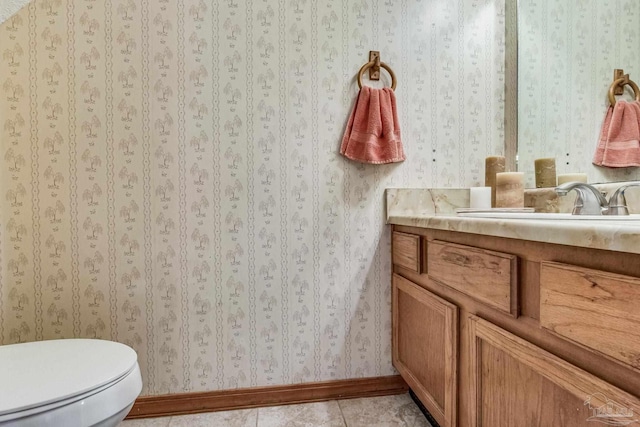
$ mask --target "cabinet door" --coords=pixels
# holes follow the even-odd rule
[[[640,402],[636,396],[631,395],[520,338],[515,336],[488,322],[473,316],[469,316],[468,325],[470,340],[471,379],[470,402],[473,408],[468,425],[476,427],[507,426],[511,427],[546,426],[558,426],[569,427],[603,425],[628,425],[639,421]]]
[[[393,276],[393,364],[441,427],[452,427],[456,425],[457,399],[457,355],[458,333],[458,311],[457,307],[398,275]]]

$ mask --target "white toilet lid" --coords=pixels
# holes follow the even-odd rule
[[[68,399],[86,393],[117,380],[130,372],[136,366],[137,358],[135,351],[126,345],[110,341],[86,339],[64,339],[0,346],[0,416],[41,406]]]

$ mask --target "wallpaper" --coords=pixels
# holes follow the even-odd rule
[[[160,394],[391,375],[390,236],[384,221],[384,187],[470,186],[484,181],[484,156],[503,152],[504,44],[504,4],[499,0],[270,1],[132,0],[37,0],[0,27],[2,151],[0,254],[0,342],[4,344],[46,339],[92,337],[123,342],[137,350],[144,381],[143,394]],[[337,154],[347,117],[358,90],[354,75],[375,47],[398,76],[397,94],[407,162],[377,167],[352,163]]]
[[[587,172],[590,182],[602,182],[640,179],[640,168],[609,169],[591,165],[598,141],[602,123],[608,106],[607,93],[613,78],[614,69],[621,68],[636,82],[640,82],[640,59],[638,52],[640,37],[637,24],[640,17],[640,2],[633,0],[523,0],[518,2],[518,46],[519,52],[518,75],[518,108],[518,170],[526,172],[527,186],[535,188],[534,159],[544,157],[555,157],[558,173]],[[627,91],[626,99],[632,99],[631,92]]]

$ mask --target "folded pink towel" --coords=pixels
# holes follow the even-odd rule
[[[350,159],[363,163],[380,164],[405,161],[405,157],[401,140],[401,135],[397,113],[396,98],[393,90],[389,88],[378,89],[365,86],[360,91],[347,125],[339,153]]]
[[[603,123],[600,139],[593,160],[594,165],[616,168],[640,166],[640,102],[637,101],[629,102],[618,100],[614,107],[609,107]]]

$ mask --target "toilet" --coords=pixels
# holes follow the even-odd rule
[[[142,388],[142,381],[135,351],[126,345],[109,341],[90,339],[61,339],[0,346],[0,427],[115,427],[125,418]]]

